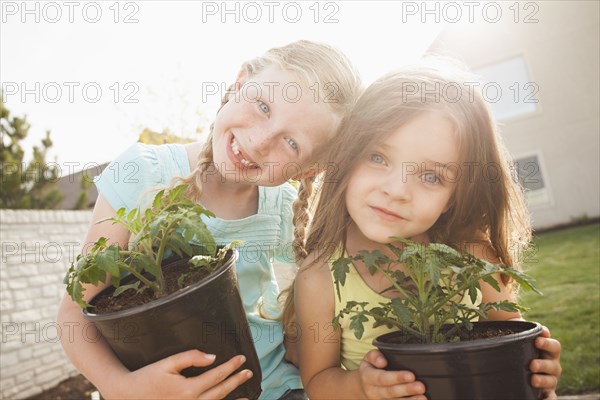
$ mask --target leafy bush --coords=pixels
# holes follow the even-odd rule
[[[127,250],[116,244],[108,244],[108,238],[102,237],[97,240],[87,254],[79,255],[76,260],[70,267],[65,278],[68,294],[83,308],[90,306],[83,300],[84,292],[83,284],[97,285],[109,276],[115,289],[113,296],[117,296],[127,290],[135,290],[139,292],[151,290],[156,298],[165,294],[165,280],[163,272],[163,260],[168,253],[191,257],[190,265],[197,268],[218,265],[224,258],[230,246],[217,250],[214,238],[202,220],[201,215],[215,217],[212,213],[185,197],[186,185],[180,185],[170,190],[161,190],[155,196],[151,207],[145,209],[135,208],[128,212],[124,208],[118,209],[116,216],[98,222],[112,221],[125,227],[131,234],[132,239]],[[133,284],[121,285],[121,278],[127,274],[133,274],[137,279]],[[195,246],[189,243],[195,238],[202,246]],[[181,285],[184,277],[182,275],[178,281]]]
[[[476,309],[462,302],[464,295],[470,296],[472,304],[476,302],[480,282],[484,281],[500,292],[500,287],[493,275],[498,274],[510,277],[523,288],[541,294],[534,284],[533,279],[523,273],[500,264],[493,264],[485,260],[479,259],[467,252],[460,252],[444,244],[434,243],[423,245],[404,239],[398,238],[404,248],[388,244],[392,257],[378,251],[360,251],[356,257],[341,257],[333,263],[334,281],[339,298],[340,285],[344,286],[351,261],[362,261],[371,274],[380,273],[390,282],[390,286],[382,292],[396,291],[398,296],[371,308],[366,302],[349,301],[334,319],[334,325],[339,326],[340,319],[346,315],[350,316],[350,326],[359,340],[362,336],[369,316],[374,320],[373,327],[385,326],[403,331],[407,340],[411,338],[421,343],[441,343],[459,340],[458,333],[464,329],[471,330],[473,326],[472,320],[478,318],[486,319],[489,310],[501,310],[509,312],[525,311],[526,309],[513,302],[507,301],[481,303]],[[442,329],[443,324],[452,324],[450,328]]]

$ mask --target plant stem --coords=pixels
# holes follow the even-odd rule
[[[424,305],[428,304],[428,293],[424,289],[425,283],[424,268],[418,268],[417,273],[417,288],[419,295],[419,299],[420,305]],[[419,310],[419,314],[421,318],[421,332],[425,337],[425,341],[430,344],[431,341],[431,336],[429,318],[426,312],[422,312],[421,307]]]
[[[127,271],[131,273],[133,275],[145,285],[154,291],[162,290],[161,289],[156,283],[149,280],[137,271],[125,263],[122,263],[122,268]]]
[[[173,229],[173,227],[177,226],[179,219],[174,219],[162,232],[161,238],[156,260],[158,264],[159,268],[159,272],[156,277],[158,285],[159,285],[160,289],[164,291],[166,289],[166,285],[162,269],[162,262],[164,254],[165,249],[168,241],[168,236]]]
[[[443,300],[439,302],[437,306],[433,307],[431,311],[427,315],[428,317],[434,314],[438,310],[446,304],[455,296],[460,294],[469,287],[472,283],[469,279],[465,279],[465,283],[446,295],[446,296]],[[479,280],[486,276],[491,275],[497,272],[489,272],[491,273],[484,274],[479,277]]]
[[[411,300],[411,298],[397,282],[396,280],[392,278],[390,274],[389,274],[382,268],[377,264],[374,264],[378,271],[382,273],[392,284],[393,287],[400,293],[403,298],[410,302],[413,306],[417,307],[417,304],[413,303]]]

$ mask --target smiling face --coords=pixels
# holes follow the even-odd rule
[[[241,86],[217,114],[213,129],[213,159],[222,179],[228,182],[235,181],[264,186],[275,186],[281,184],[289,179],[308,172],[317,152],[332,137],[338,122],[338,117],[327,104],[314,99],[313,92],[292,73],[271,65],[256,75],[249,78],[242,74],[238,80]]]
[[[454,127],[448,118],[439,113],[427,112],[416,116],[393,133],[367,153],[365,159],[359,161],[350,176],[345,196],[346,206],[353,223],[349,231],[349,235],[354,235],[364,249],[375,243],[391,243],[394,236],[407,238],[422,242],[427,241],[427,231],[449,207],[458,176],[456,168],[459,160],[458,143]]]

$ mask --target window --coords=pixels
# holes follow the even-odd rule
[[[520,183],[524,187],[525,191],[526,202],[531,209],[539,206],[548,205],[552,203],[551,193],[549,187],[541,160],[541,153],[537,153],[514,159],[515,169]]]
[[[473,70],[476,74],[480,75],[481,90],[484,97],[491,107],[494,115],[497,120],[504,120],[529,114],[534,113],[537,109],[539,87],[536,82],[532,82],[529,77],[525,60],[521,55],[504,61]]]

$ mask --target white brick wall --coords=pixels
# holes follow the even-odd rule
[[[1,248],[0,271],[0,399],[21,399],[41,392],[77,373],[64,354],[59,341],[60,335],[68,334],[68,328],[61,329],[55,321],[59,303],[65,290],[62,281],[70,263],[79,252],[91,219],[91,211],[8,210],[0,210],[0,236]]]

